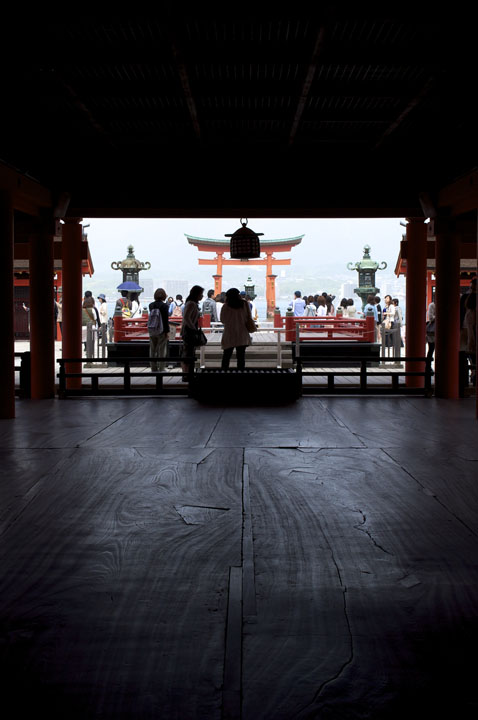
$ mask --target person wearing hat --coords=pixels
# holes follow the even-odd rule
[[[108,310],[106,298],[104,294],[99,294],[97,299],[100,301],[99,310],[100,325],[105,324],[107,325],[108,321]]]

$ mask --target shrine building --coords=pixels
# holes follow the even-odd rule
[[[219,14],[202,3],[192,10],[179,1],[137,14],[91,12],[81,4],[56,13],[43,6],[2,13],[0,148],[0,286],[2,295],[0,411],[0,639],[1,711],[4,718],[46,717],[52,720],[229,719],[237,720],[458,718],[476,718],[476,649],[478,645],[478,431],[476,387],[459,397],[460,357],[476,358],[476,294],[471,283],[478,255],[478,167],[476,105],[476,22],[459,4],[317,3],[306,16],[294,5],[265,14],[257,2],[252,15],[243,4]],[[285,382],[294,368],[217,370],[219,379],[244,382],[242,396],[233,404],[216,384],[207,403],[188,395],[138,395],[131,392],[135,358],[125,358],[123,391],[100,397],[83,361],[82,322],[82,275],[86,258],[84,218],[247,218],[389,218],[397,221],[397,254],[401,242],[400,220],[406,224],[397,271],[406,274],[406,359],[432,368],[427,355],[427,277],[433,282],[436,312],[432,382],[427,393],[362,394],[334,393],[333,368],[319,354],[320,370],[330,371],[331,385],[290,402],[266,402],[247,380]],[[31,398],[16,396],[15,295],[17,269],[29,272]],[[271,302],[275,268],[301,237],[262,242]],[[217,289],[228,260],[225,242],[188,236],[216,269]],[[90,381],[91,396],[59,397],[59,365],[73,364],[72,382]],[[62,269],[63,356],[55,361],[55,273]],[[467,279],[467,350],[463,351],[460,294]],[[326,238],[316,236],[309,251],[320,256],[335,251]],[[383,369],[361,356],[361,381]],[[144,365],[136,371],[156,383],[153,369]],[[157,235],[158,248],[168,249],[168,237]],[[380,237],[369,239],[380,260]],[[376,328],[371,314],[360,323]]]

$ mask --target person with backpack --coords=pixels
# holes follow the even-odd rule
[[[175,300],[170,304],[169,311],[169,315],[174,318],[180,319],[182,320],[184,310],[184,306],[183,299],[181,294],[177,294]]]
[[[169,324],[169,313],[168,305],[164,302],[167,296],[166,291],[162,288],[157,288],[154,294],[154,301],[149,306],[148,330],[150,341],[150,347],[151,369],[154,372],[163,372],[165,367],[165,362],[158,362],[158,358],[163,358],[167,355],[168,347],[168,338],[170,329]]]

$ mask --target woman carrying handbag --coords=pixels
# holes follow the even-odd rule
[[[198,324],[200,314],[199,303],[202,300],[204,288],[197,285],[192,287],[185,304],[181,329],[181,336],[183,340],[182,357],[193,358],[192,367],[194,367],[195,347],[206,344],[207,340],[203,332],[199,329]],[[191,361],[187,362],[182,362],[183,378],[184,381],[188,381]]]
[[[220,320],[223,324],[224,328],[221,343],[223,354],[221,369],[228,370],[234,347],[236,351],[237,367],[239,371],[245,369],[245,355],[246,347],[251,344],[250,333],[255,331],[257,328],[252,317],[249,303],[242,299],[240,292],[237,288],[231,288],[226,293],[226,300],[221,310]]]

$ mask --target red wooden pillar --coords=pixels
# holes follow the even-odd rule
[[[459,398],[459,357],[460,335],[459,309],[460,297],[460,239],[454,232],[452,221],[445,219],[438,219],[433,221],[434,225],[433,233],[436,237],[436,297],[435,301],[436,313],[435,352],[435,396],[443,398]]]
[[[39,227],[39,232],[30,237],[29,247],[30,281],[30,340],[31,362],[31,399],[41,399],[54,397],[55,391],[55,349],[54,342],[56,333],[54,307],[54,276],[53,243],[54,229],[53,224],[45,223]]]
[[[14,370],[15,364],[14,351],[14,218],[12,197],[9,192],[0,191],[0,285],[2,289],[2,342],[0,342],[0,365],[2,369],[2,376],[0,386],[0,418],[15,418],[15,379]]]
[[[62,270],[57,270],[57,302],[61,302],[62,274]],[[62,341],[62,337],[60,325],[58,321],[56,332],[56,341]]]
[[[431,271],[427,271],[427,309],[430,304],[433,300],[433,292],[434,280],[432,279],[433,271],[429,270]]]
[[[63,283],[62,322],[63,331],[62,352],[63,358],[82,358],[82,233],[81,218],[66,218],[65,223],[62,227],[62,279]],[[81,378],[70,378],[67,383],[68,389],[77,389],[81,387]],[[66,372],[81,372],[81,363],[69,363],[66,368]]]
[[[406,287],[406,356],[413,357],[424,357],[426,341],[427,261],[427,228],[423,218],[407,218],[406,234],[407,238],[407,264]],[[423,386],[423,376],[412,377],[406,377],[406,386],[411,387],[418,387]],[[424,371],[424,362],[407,362],[406,371]]]

